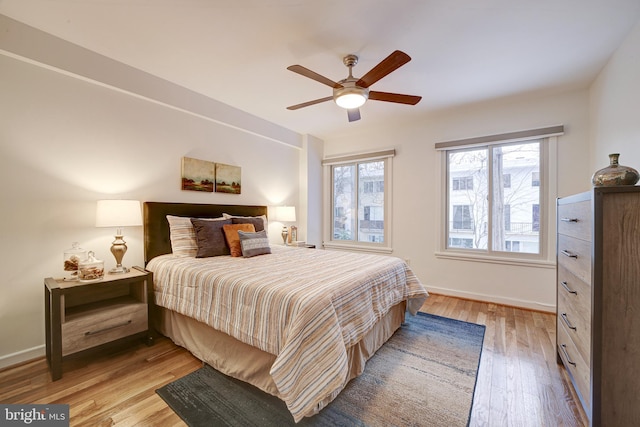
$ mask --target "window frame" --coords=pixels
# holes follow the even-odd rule
[[[324,248],[343,249],[370,252],[392,253],[392,247],[392,175],[392,160],[395,155],[395,149],[383,150],[385,151],[370,152],[325,158],[322,162],[324,170],[324,182],[323,186],[325,203],[323,226],[323,244]],[[334,200],[333,166],[354,165],[357,174],[358,164],[376,161],[384,161],[384,176],[383,181],[384,204],[383,208],[384,222],[383,230],[384,242],[360,241],[356,240],[333,240],[333,225],[335,211]],[[373,183],[374,191],[378,185]],[[358,226],[358,222],[356,217],[356,229]],[[358,202],[356,198],[356,207]]]
[[[565,134],[563,124],[552,127],[465,139],[461,140],[436,143],[434,148],[440,152],[439,171],[437,172],[440,179],[439,194],[440,205],[439,213],[440,219],[437,224],[439,240],[435,254],[437,258],[469,261],[476,262],[486,262],[513,265],[521,265],[545,268],[555,268],[555,238],[556,228],[555,215],[557,191],[557,150],[558,136]],[[531,140],[540,140],[540,176],[541,180],[540,195],[540,231],[539,236],[540,253],[536,254],[505,252],[499,251],[491,252],[474,249],[448,248],[448,220],[447,216],[448,202],[448,151],[464,148],[479,148],[491,145],[501,145],[509,143],[525,142]]]

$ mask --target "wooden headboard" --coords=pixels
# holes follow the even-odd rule
[[[160,255],[171,253],[171,248],[169,226],[166,216],[169,215],[189,217],[212,218],[221,217],[223,213],[241,216],[250,216],[267,215],[267,206],[224,205],[204,204],[178,203],[152,202],[144,202],[143,207],[144,233],[144,261],[145,265],[153,258]]]

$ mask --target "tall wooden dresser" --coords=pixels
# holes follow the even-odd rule
[[[557,206],[557,346],[558,358],[566,367],[592,426],[625,426],[640,425],[640,186],[635,186],[595,187],[592,191],[558,199]]]

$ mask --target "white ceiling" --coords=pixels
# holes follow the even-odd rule
[[[432,111],[519,94],[587,87],[640,18],[640,0],[273,0],[0,0],[0,13],[54,35],[293,130],[325,138],[355,127],[415,118]],[[337,82],[349,74],[341,59],[352,52],[361,58],[353,73],[359,78],[397,48],[409,54],[413,60],[372,86],[373,90],[423,96],[416,107],[370,100],[361,110],[362,120],[348,124],[346,112],[330,101],[295,111],[286,110],[287,106],[331,95],[331,88],[287,70],[288,65],[300,64]]]

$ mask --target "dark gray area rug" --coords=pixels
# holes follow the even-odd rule
[[[405,324],[376,353],[367,363],[364,373],[350,382],[335,400],[318,414],[302,420],[297,426],[467,426],[469,421],[485,330],[484,326],[419,312],[417,316],[407,316]],[[250,385],[226,376],[208,366],[204,367],[157,390],[157,392],[178,415],[190,426],[290,426],[295,424],[284,402]]]

